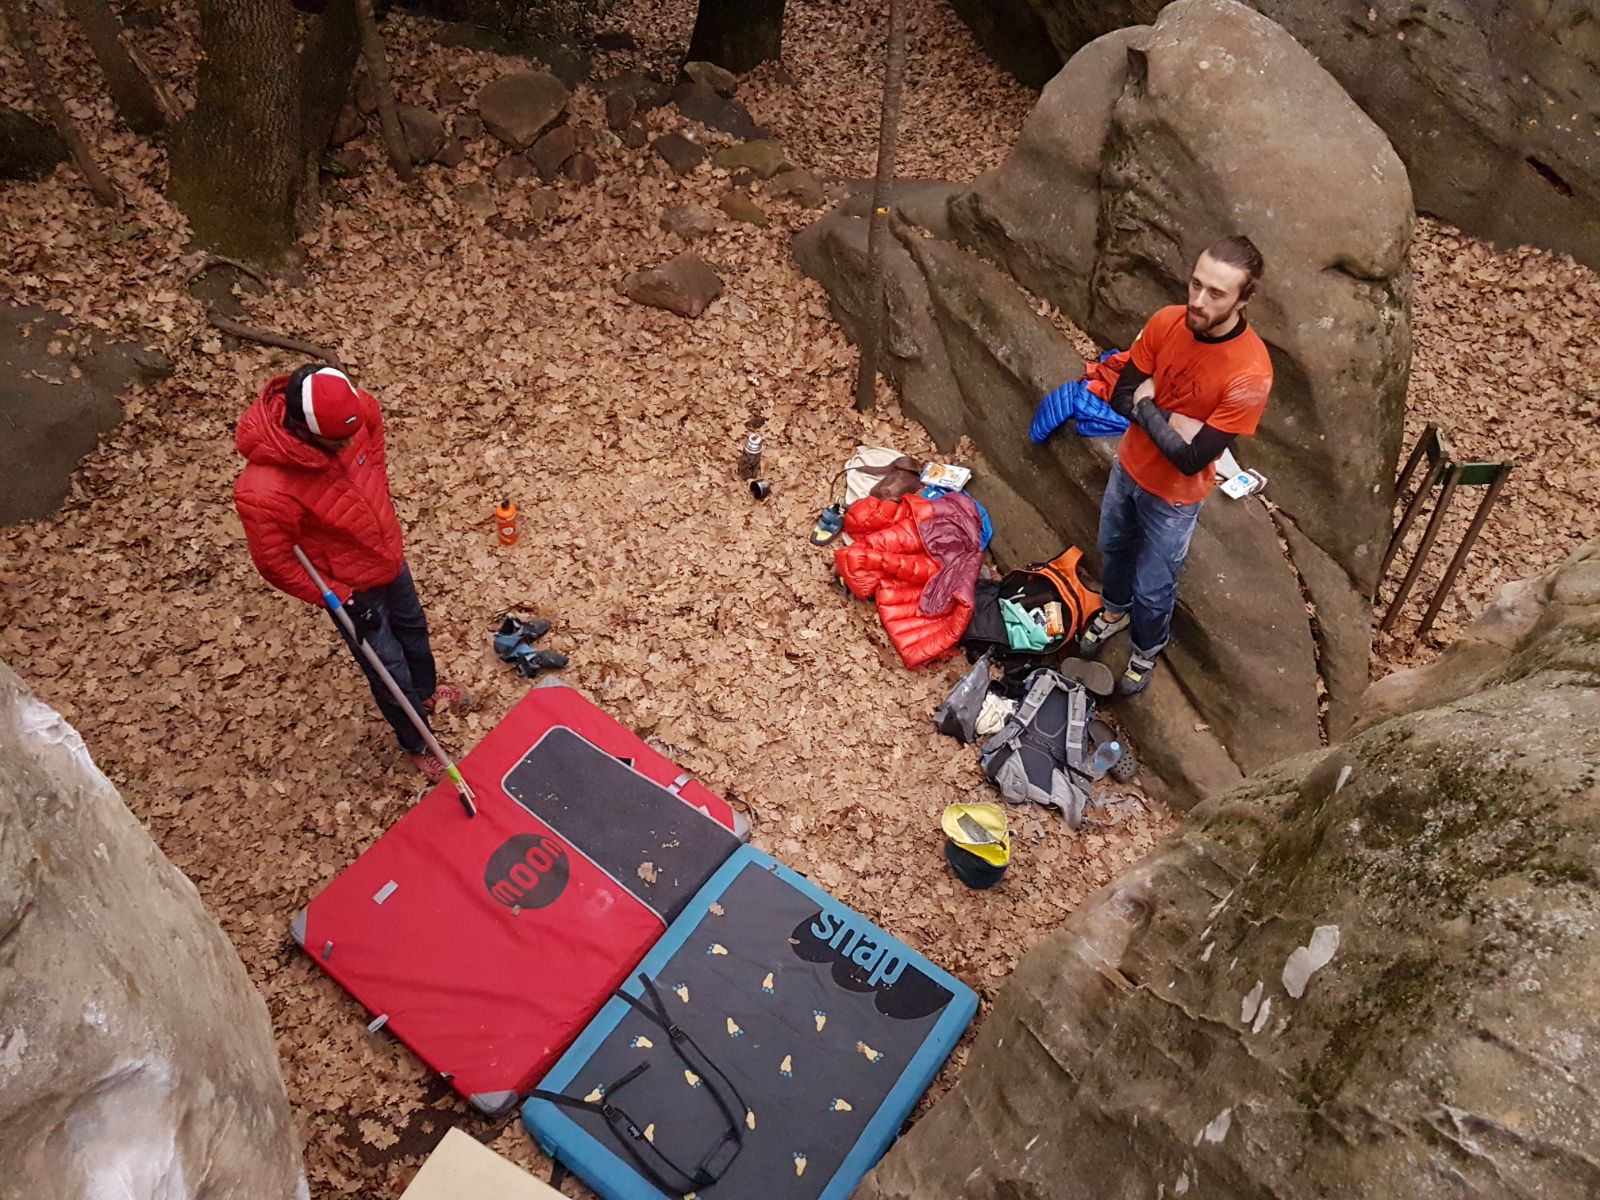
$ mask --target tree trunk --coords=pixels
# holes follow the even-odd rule
[[[171,107],[158,92],[157,83],[145,74],[123,41],[120,21],[105,0],[67,0],[67,7],[88,41],[106,81],[107,89],[120,116],[131,129],[143,135],[153,137],[162,135],[167,129]]]
[[[297,227],[304,234],[320,223],[320,203],[318,187],[322,155],[327,148],[338,116],[349,96],[354,67],[361,54],[361,38],[354,0],[332,0],[317,19],[310,21],[302,53],[300,74],[301,152],[305,164],[302,191],[298,198]]]
[[[169,194],[185,213],[199,242],[240,259],[271,265],[279,263],[295,238],[295,201],[302,182],[301,123],[293,9],[281,0],[199,0],[202,46],[206,56],[199,70],[195,110],[173,138]]]
[[[395,105],[384,45],[377,23],[372,0],[355,0],[361,34],[362,54],[376,94],[382,137],[392,165],[400,179],[408,182],[415,178],[409,151]]]
[[[687,60],[712,62],[736,73],[745,73],[763,62],[780,58],[785,0],[700,0]]]
[[[861,411],[872,410],[876,401],[876,382],[886,323],[883,258],[888,219],[888,197],[893,179],[901,94],[905,62],[905,23],[904,0],[890,0],[890,18],[877,167],[873,190],[868,242],[868,310],[862,340],[855,394],[855,408]]]
[[[102,172],[69,114],[34,47],[31,23],[21,0],[0,0],[0,20],[23,62],[37,96],[88,185],[101,203],[111,207],[120,207],[124,200],[116,185]]]

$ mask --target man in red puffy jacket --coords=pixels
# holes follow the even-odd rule
[[[382,419],[375,399],[331,366],[312,365],[272,379],[237,424],[236,447],[248,462],[234,486],[236,504],[255,566],[272,586],[319,608],[323,597],[293,554],[298,544],[335,594],[346,605],[357,628],[423,717],[441,703],[469,707],[471,695],[455,685],[438,681],[424,613],[403,553],[402,535],[389,493]],[[340,626],[367,678],[379,707],[414,764],[431,779],[440,779],[444,771],[395,699]]]

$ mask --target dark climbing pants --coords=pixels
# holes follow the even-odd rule
[[[436,668],[430,645],[426,618],[408,566],[393,581],[380,587],[361,591],[352,596],[351,608],[359,609],[365,605],[375,610],[380,619],[378,627],[365,638],[425,722],[428,718],[422,702],[432,696],[437,684]],[[400,744],[408,753],[424,753],[427,747],[406,714],[341,625],[340,631],[366,676],[379,709],[393,729]]]

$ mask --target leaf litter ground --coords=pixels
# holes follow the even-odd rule
[[[500,148],[479,137],[455,171],[429,166],[409,191],[376,166],[325,186],[325,225],[308,246],[303,283],[247,301],[248,320],[332,346],[386,408],[394,492],[444,671],[478,690],[478,711],[440,721],[449,745],[470,748],[527,687],[491,655],[488,634],[506,609],[553,619],[550,643],[573,654],[567,677],[714,787],[754,807],[756,841],[967,980],[989,1001],[1020,954],[1166,834],[1173,818],[1130,798],[1116,826],[1077,834],[1013,808],[1017,861],[996,891],[969,893],[945,869],[936,820],[944,804],[984,794],[973,754],[934,733],[926,717],[961,670],[903,671],[867,607],[843,599],[805,536],[831,476],[859,441],[933,455],[927,435],[886,401],[874,417],[850,409],[854,354],[828,316],[825,295],[792,266],[787,239],[816,215],[754,191],[772,226],[733,225],[694,245],[724,277],[728,290],[694,323],[622,299],[620,277],[689,248],[657,224],[670,204],[714,205],[731,181],[708,164],[680,180],[650,150],[628,150],[596,132],[597,183],[560,183],[560,211],[528,238],[505,237],[457,199],[467,184],[488,183],[503,221],[536,224],[535,181],[491,182]],[[421,794],[323,617],[267,589],[252,570],[231,505],[233,422],[267,376],[295,363],[289,355],[220,338],[183,285],[194,261],[181,219],[161,195],[162,152],[113,126],[86,50],[60,21],[44,21],[41,42],[98,154],[131,199],[126,213],[101,211],[67,171],[0,195],[1,283],[17,299],[69,314],[83,331],[155,343],[178,362],[175,378],[128,396],[124,423],[83,466],[56,517],[3,532],[5,619],[0,653],[83,731],[100,764],[229,933],[271,1010],[315,1195],[395,1196],[448,1125],[459,1124],[543,1176],[543,1158],[513,1122],[497,1126],[469,1112],[401,1046],[364,1032],[364,1014],[286,939],[287,919]],[[1506,439],[1525,463],[1431,646],[1446,640],[1499,583],[1550,566],[1577,544],[1595,463],[1594,329],[1559,312],[1592,313],[1600,293],[1593,274],[1539,252],[1500,253],[1427,222],[1417,246],[1417,355],[1407,427],[1442,418],[1477,453]],[[801,164],[828,175],[867,176],[873,167],[884,16],[790,1],[784,71],[767,66],[742,82],[740,97]],[[964,179],[996,164],[1018,133],[1032,98],[986,62],[945,5],[912,2],[901,174]],[[447,79],[470,91],[522,63],[432,42],[433,24],[398,16],[386,24],[401,99],[436,107]],[[671,68],[688,39],[693,3],[632,0],[614,13],[639,46],[601,57],[597,77],[633,67]],[[135,31],[180,94],[194,67],[193,12],[178,10],[187,38]],[[733,471],[750,420],[762,420],[772,499],[754,505]],[[507,495],[523,509],[521,544],[494,546],[490,510]],[[684,128],[711,148],[729,141],[661,108],[648,115],[654,133]],[[580,87],[571,109],[580,128],[604,130],[599,97]],[[31,108],[8,57],[0,101]],[[1384,664],[1418,659],[1394,639],[1379,647]],[[70,372],[77,341],[52,348]],[[356,144],[382,157],[373,131]],[[948,1088],[966,1049],[934,1088]]]

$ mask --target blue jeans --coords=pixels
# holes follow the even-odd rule
[[[404,566],[394,581],[380,587],[357,592],[352,598],[351,607],[371,606],[380,616],[379,628],[366,634],[366,640],[424,721],[428,720],[422,702],[432,695],[437,685],[436,668],[429,641],[427,622],[408,566]],[[402,748],[409,753],[425,753],[426,745],[404,711],[340,624],[340,633],[355,654],[381,712],[392,727]]]
[[[1102,602],[1111,610],[1130,613],[1130,633],[1135,653],[1154,658],[1169,642],[1178,583],[1198,520],[1200,503],[1177,505],[1143,489],[1125,472],[1119,462],[1114,465],[1103,500],[1097,543],[1102,557]]]

